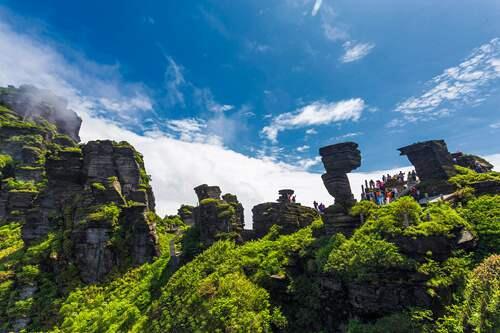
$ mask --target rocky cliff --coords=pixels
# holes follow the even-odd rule
[[[76,277],[85,284],[102,281],[111,273],[150,261],[159,254],[154,223],[154,198],[141,154],[126,142],[92,141],[82,145],[77,142],[81,119],[72,111],[67,109],[64,101],[31,87],[9,88],[0,90],[0,154],[1,159],[0,206],[0,226],[18,224],[26,248],[38,247],[50,241],[51,253],[32,260],[31,264],[40,274],[73,275],[72,281],[65,281],[55,287],[61,292],[67,287],[64,283],[74,283]],[[23,264],[19,263],[11,268],[14,292],[10,299],[12,305],[34,299],[40,291],[40,280],[22,278]],[[13,329],[21,329],[31,322],[30,314],[13,312],[11,320]]]

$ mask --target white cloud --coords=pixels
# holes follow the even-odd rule
[[[397,105],[395,111],[402,113],[405,122],[427,121],[449,115],[454,108],[466,105],[476,105],[482,102],[491,90],[500,77],[500,38],[496,38],[476,49],[461,63],[457,66],[446,69],[443,73],[433,78],[426,85],[431,86],[419,96],[411,97]]]
[[[215,145],[222,145],[222,141],[220,137],[207,133],[207,124],[203,120],[194,118],[185,118],[187,119],[170,120],[166,121],[167,128],[174,132],[178,135],[177,138],[182,141],[191,142],[205,143]]]
[[[196,102],[198,106],[215,113],[228,111],[234,109],[234,105],[225,104],[221,104],[215,101],[215,99],[210,89],[206,88],[198,88],[193,86],[194,97]]]
[[[171,57],[167,56],[166,58],[168,63],[165,73],[165,83],[167,91],[167,100],[170,106],[179,105],[183,107],[185,106],[185,102],[184,95],[181,90],[181,89],[186,83],[183,73],[183,68],[174,61]]]
[[[499,154],[495,154],[484,156],[484,158],[494,166],[494,171],[500,172],[500,152]]]
[[[302,145],[304,146],[300,146],[295,149],[299,152],[304,152],[308,150],[309,150],[310,146],[306,145]]]
[[[348,41],[343,44],[344,52],[340,60],[344,63],[348,63],[360,60],[366,56],[372,51],[376,44],[370,43],[358,43],[354,41]]]
[[[307,129],[305,132],[306,135],[314,135],[318,133],[314,128],[309,128],[311,129]]]
[[[335,139],[337,140],[341,140],[350,138],[362,135],[364,133],[362,132],[350,132],[352,133],[347,133],[336,137]]]
[[[315,166],[321,163],[321,157],[319,156],[316,157],[311,159],[302,159],[297,162],[297,167],[303,170],[307,170],[314,166]]]
[[[320,9],[322,4],[323,0],[315,0],[315,1],[311,14],[312,16],[316,16],[316,15]]]
[[[157,210],[160,214],[175,213],[181,203],[196,203],[196,198],[193,187],[203,183],[221,186],[223,192],[231,192],[238,195],[245,208],[247,227],[251,226],[250,210],[256,204],[277,199],[277,190],[284,188],[292,188],[296,190],[298,201],[311,207],[313,199],[330,205],[333,201],[322,184],[320,174],[302,171],[295,167],[263,158],[252,158],[217,145],[194,142],[187,142],[170,137],[158,131],[143,135],[139,135],[121,127],[115,123],[95,115],[94,110],[96,100],[103,97],[121,101],[127,101],[136,96],[128,87],[137,87],[111,77],[109,80],[97,79],[80,72],[87,70],[70,65],[56,49],[50,46],[50,41],[39,42],[32,36],[20,35],[0,23],[0,84],[32,84],[49,89],[68,99],[70,106],[82,116],[83,120],[81,135],[83,141],[102,139],[124,140],[128,141],[144,154],[147,171],[152,175],[152,184],[157,201]],[[204,131],[204,122],[197,119],[183,119],[169,122],[170,130],[188,133]],[[356,173],[349,175],[353,191],[359,196],[360,187],[364,179],[377,178],[389,171],[384,171],[369,173]],[[107,96],[98,90],[90,89],[96,85],[106,88]],[[316,158],[311,162],[299,162],[305,167],[314,162],[317,166]],[[71,80],[67,78],[81,78],[78,80]]]
[[[490,124],[489,127],[495,129],[500,129],[500,122],[495,122],[497,123]]]
[[[365,106],[364,100],[358,98],[337,102],[325,103],[317,102],[304,106],[293,112],[284,113],[279,115],[272,120],[270,125],[263,128],[262,132],[266,138],[273,142],[277,142],[277,137],[280,131],[314,125],[324,125],[344,121],[358,121]]]

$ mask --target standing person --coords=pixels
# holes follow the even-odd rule
[[[392,190],[393,194],[393,198],[396,199],[397,199],[398,195],[398,190],[395,186]]]
[[[376,188],[379,189],[381,188],[381,184],[380,180],[377,180],[376,183]]]
[[[293,195],[291,199],[292,203],[296,203],[296,195]]]
[[[320,213],[324,213],[325,207],[326,206],[322,203],[320,203],[319,208]]]
[[[416,171],[414,170],[412,170],[412,180],[414,181],[418,180],[417,179]]]
[[[314,201],[313,204],[316,211],[318,211],[318,202],[316,201]]]
[[[400,182],[403,183],[404,181],[404,173],[401,171],[400,170],[398,177]]]
[[[387,180],[385,175],[382,176],[382,181],[385,182],[387,181],[385,180]]]
[[[370,189],[373,189],[375,186],[375,184],[373,180],[371,179],[369,183]]]

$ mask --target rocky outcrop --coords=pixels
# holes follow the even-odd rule
[[[350,185],[347,174],[361,165],[361,156],[356,143],[352,142],[346,142],[323,147],[319,149],[319,153],[322,159],[323,164],[326,170],[326,173],[322,175],[323,182],[328,191],[335,199],[335,203],[344,206],[352,206],[355,202],[354,197],[351,191]]]
[[[229,194],[225,194],[221,200],[221,189],[217,186],[210,186],[203,184],[194,189],[198,197],[199,204],[193,211],[195,226],[199,229],[200,235],[200,240],[204,246],[208,246],[221,239],[231,239],[239,242],[243,241],[241,234],[243,230],[244,224],[243,207],[235,195]]]
[[[460,153],[452,153],[451,156],[454,163],[460,166],[468,168],[476,171],[476,164],[479,164],[483,172],[488,172],[493,170],[494,166],[483,158],[475,155],[466,154]]]
[[[454,187],[446,181],[456,174],[452,157],[448,150],[446,143],[442,140],[431,140],[429,141],[421,142],[406,146],[398,149],[402,155],[406,155],[415,168],[417,174],[421,182],[419,186],[422,193],[428,193],[429,195],[449,193],[453,191]]]
[[[82,120],[74,111],[67,109],[68,105],[67,101],[57,96],[46,90],[42,90],[30,85],[23,85],[18,88],[12,86],[0,89],[0,104],[5,106],[14,111],[24,119],[35,120],[42,118],[55,125],[60,133],[67,135],[77,142],[80,141],[79,132]]]
[[[254,206],[252,210],[253,216],[253,233],[246,236],[247,237],[261,238],[267,234],[273,225],[278,225],[281,234],[289,234],[297,231],[301,228],[308,226],[319,216],[315,209],[303,206],[299,203],[292,203],[289,198],[293,194],[294,190],[280,190],[279,192],[280,196],[276,202],[272,202],[264,203]]]
[[[178,210],[177,214],[186,225],[190,226],[194,225],[195,221],[194,220],[194,208],[196,207],[189,205],[181,205],[181,206]]]
[[[0,151],[2,161],[6,161],[2,167],[0,187],[0,221],[19,221],[22,225],[22,238],[27,246],[46,239],[50,233],[60,235],[65,249],[58,255],[59,265],[72,265],[77,268],[82,281],[89,283],[102,280],[114,269],[145,263],[159,254],[153,216],[155,203],[142,157],[132,146],[125,142],[95,141],[79,145],[72,139],[78,139],[79,119],[72,111],[67,110],[65,102],[32,87],[0,88]]]
[[[325,229],[328,235],[340,232],[349,236],[354,229],[358,227],[360,223],[359,218],[350,216],[348,211],[356,202],[351,190],[347,174],[361,165],[361,156],[356,143],[352,142],[346,142],[327,146],[320,148],[319,150],[326,173],[322,175],[323,182],[328,191],[335,199],[335,204],[326,208],[323,214],[323,220],[325,223]]]

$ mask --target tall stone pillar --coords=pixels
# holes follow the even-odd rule
[[[352,234],[353,230],[358,227],[360,223],[359,218],[350,216],[348,211],[356,202],[351,190],[347,174],[361,165],[361,155],[357,144],[353,142],[347,142],[326,146],[319,149],[319,150],[326,173],[322,175],[323,182],[327,190],[335,199],[335,204],[327,207],[323,215],[323,220],[328,234],[332,234],[340,232],[346,235]]]

